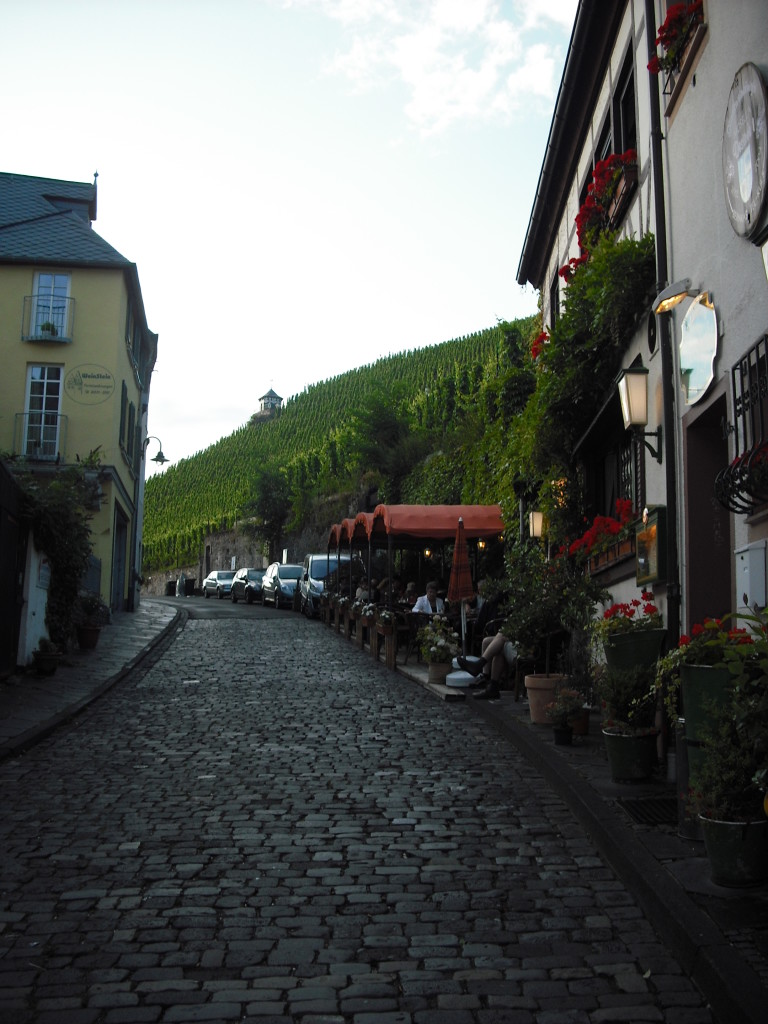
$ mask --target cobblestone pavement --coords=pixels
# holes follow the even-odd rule
[[[257,614],[247,619],[191,620],[154,664],[144,664],[68,724],[24,754],[0,764],[3,811],[0,830],[0,1019],[6,1024],[131,1024],[135,1022],[300,1021],[304,1024],[573,1024],[658,1021],[685,1024],[714,1021],[711,1012],[566,806],[516,748],[466,705],[447,703],[381,665],[329,631],[294,615]]]

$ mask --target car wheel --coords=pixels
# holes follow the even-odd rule
[[[220,590],[222,589],[217,588],[217,596],[220,601],[223,597],[223,592]]]
[[[204,589],[204,595],[205,599],[208,599],[209,597],[209,593],[207,589]]]
[[[261,596],[261,605],[263,608],[266,604],[266,600],[265,593],[262,589]]]
[[[250,605],[251,604],[253,603],[254,599],[253,591],[250,590],[246,592],[246,603]]]
[[[234,589],[231,592],[231,600],[233,604],[237,604],[237,597],[235,592]]]

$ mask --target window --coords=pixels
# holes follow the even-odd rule
[[[614,141],[614,152],[623,153],[630,149],[637,149],[637,128],[635,102],[634,77],[634,71],[631,54],[628,54],[619,78],[613,101]]]
[[[36,276],[33,303],[31,333],[37,337],[45,332],[63,338],[68,334],[67,313],[70,279],[69,274],[60,274],[39,272]]]
[[[559,293],[559,274],[556,273],[551,284],[549,296],[550,310],[550,330],[555,324],[559,317],[560,296]]]
[[[127,443],[127,454],[129,458],[133,458],[136,427],[136,410],[132,401],[129,405],[128,414]]]
[[[122,383],[120,420],[120,431],[119,436],[120,444],[124,449],[126,446],[126,433],[127,423],[128,401],[128,394],[126,382],[124,380]]]
[[[28,373],[25,412],[24,455],[29,458],[42,459],[55,459],[59,451],[60,414],[63,376],[62,366],[29,366]]]

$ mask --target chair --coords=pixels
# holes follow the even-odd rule
[[[431,620],[432,616],[426,613],[405,612],[404,615],[405,622],[408,632],[406,650],[404,660],[406,664],[410,655],[415,651],[417,656],[417,662],[421,662],[421,655],[418,634],[419,630]]]

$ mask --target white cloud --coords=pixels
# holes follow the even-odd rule
[[[571,26],[575,15],[576,0],[506,0],[426,0],[417,3],[400,0],[290,0],[289,6],[312,8],[341,24],[345,28],[343,48],[327,63],[326,72],[346,78],[356,91],[370,89],[399,80],[407,91],[403,109],[411,125],[425,135],[442,133],[453,124],[493,119],[507,120],[530,100],[553,99],[556,90],[555,69],[561,66],[561,54],[547,39],[546,26]]]

